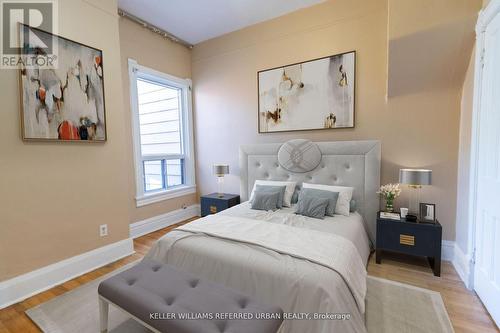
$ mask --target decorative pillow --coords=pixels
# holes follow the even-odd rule
[[[307,196],[320,198],[324,198],[328,199],[328,206],[327,204],[325,215],[332,216],[334,216],[335,212],[335,210],[339,195],[339,192],[335,192],[316,189],[306,188],[305,188],[300,191],[300,196]]]
[[[283,200],[286,188],[286,186],[278,186],[260,185],[256,185],[255,193],[256,192],[264,192],[271,193],[278,192],[280,195],[277,204],[277,208],[281,209],[283,206]]]
[[[334,213],[342,215],[349,216],[350,206],[350,201],[351,201],[354,188],[352,187],[334,186],[318,184],[303,183],[303,188],[310,188],[317,189],[334,192],[338,192],[339,195]]]
[[[278,160],[280,165],[286,170],[297,173],[304,173],[315,169],[321,161],[322,157],[322,153],[317,145],[309,140],[301,139],[296,139],[285,142],[280,148],[278,152]]]
[[[296,204],[298,201],[299,194],[301,189],[297,186],[296,187],[292,196],[291,200],[291,204]]]
[[[291,199],[296,186],[296,182],[292,181],[280,181],[260,180],[256,180],[250,196],[250,201],[252,201],[257,184],[258,185],[279,186],[286,186],[286,188],[283,200],[283,206],[288,207],[292,206],[291,205]]]
[[[302,190],[297,204],[295,213],[297,214],[314,218],[322,219],[324,218],[329,201],[329,199],[325,198],[320,198],[311,196],[303,195]]]
[[[277,192],[256,192],[253,199],[251,204],[251,208],[257,210],[276,210],[277,208],[277,204],[280,196],[280,192],[275,191]]]

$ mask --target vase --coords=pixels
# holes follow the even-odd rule
[[[394,203],[392,199],[386,199],[386,204],[385,211],[391,213],[394,211],[394,207],[393,205]]]

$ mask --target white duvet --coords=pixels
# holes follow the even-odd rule
[[[281,212],[283,217],[279,218],[273,213],[262,212],[259,218],[253,215],[253,219],[241,218],[241,215],[254,214],[243,204],[237,208],[190,223],[167,234],[158,241],[147,254],[146,258],[172,264],[199,276],[222,284],[252,296],[265,303],[278,305],[287,313],[305,314],[296,316],[296,320],[286,320],[279,332],[303,333],[352,332],[366,332],[364,321],[364,298],[366,291],[366,275],[364,255],[359,255],[366,250],[355,245],[350,239],[339,234],[321,230],[314,226],[315,223],[334,224],[340,220],[335,221],[336,216],[327,220],[315,220]],[[330,319],[316,320],[312,319],[315,313],[322,314],[348,314],[350,319],[342,320]],[[361,232],[365,234],[358,237],[365,240],[367,250],[369,245],[361,222]],[[283,223],[287,215],[290,221]],[[272,223],[273,219],[281,222]],[[295,217],[299,218],[293,223]]]

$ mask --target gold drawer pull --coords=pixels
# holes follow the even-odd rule
[[[415,237],[410,235],[408,235],[400,234],[400,244],[412,246],[416,245],[415,244]]]
[[[210,212],[213,213],[217,213],[217,207],[215,206],[210,206]]]

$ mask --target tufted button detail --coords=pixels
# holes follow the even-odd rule
[[[257,162],[255,165],[256,167],[260,167],[261,165],[261,164]]]
[[[287,179],[291,179],[291,175],[287,175]]]
[[[265,173],[264,176],[265,178],[269,178],[270,177],[269,173]]]
[[[309,180],[312,180],[313,177],[311,176],[307,176],[308,181]]]
[[[323,163],[321,166],[322,169],[326,168],[326,167]]]
[[[156,272],[162,267],[160,266],[154,266],[153,268],[152,266],[152,271]]]
[[[190,282],[190,286],[193,288],[194,288],[198,285],[199,281],[200,280],[193,280]]]
[[[241,309],[244,309],[247,305],[247,301],[246,299],[242,299],[239,301],[239,305]]]
[[[273,165],[277,168],[279,168],[279,164],[277,163],[276,163]]]
[[[339,181],[338,180],[337,176],[332,176],[333,181],[335,182]]]
[[[170,297],[166,299],[165,298],[166,303],[168,306],[172,305],[175,300],[175,297]]]
[[[220,331],[220,332],[224,332],[227,324],[227,321],[222,321],[224,322],[220,322],[216,324]]]
[[[345,166],[346,170],[350,170],[351,168],[352,167],[348,164],[345,164]]]
[[[132,280],[127,281],[127,283],[129,286],[133,286],[131,285],[135,284],[136,280],[134,279],[130,279]]]

